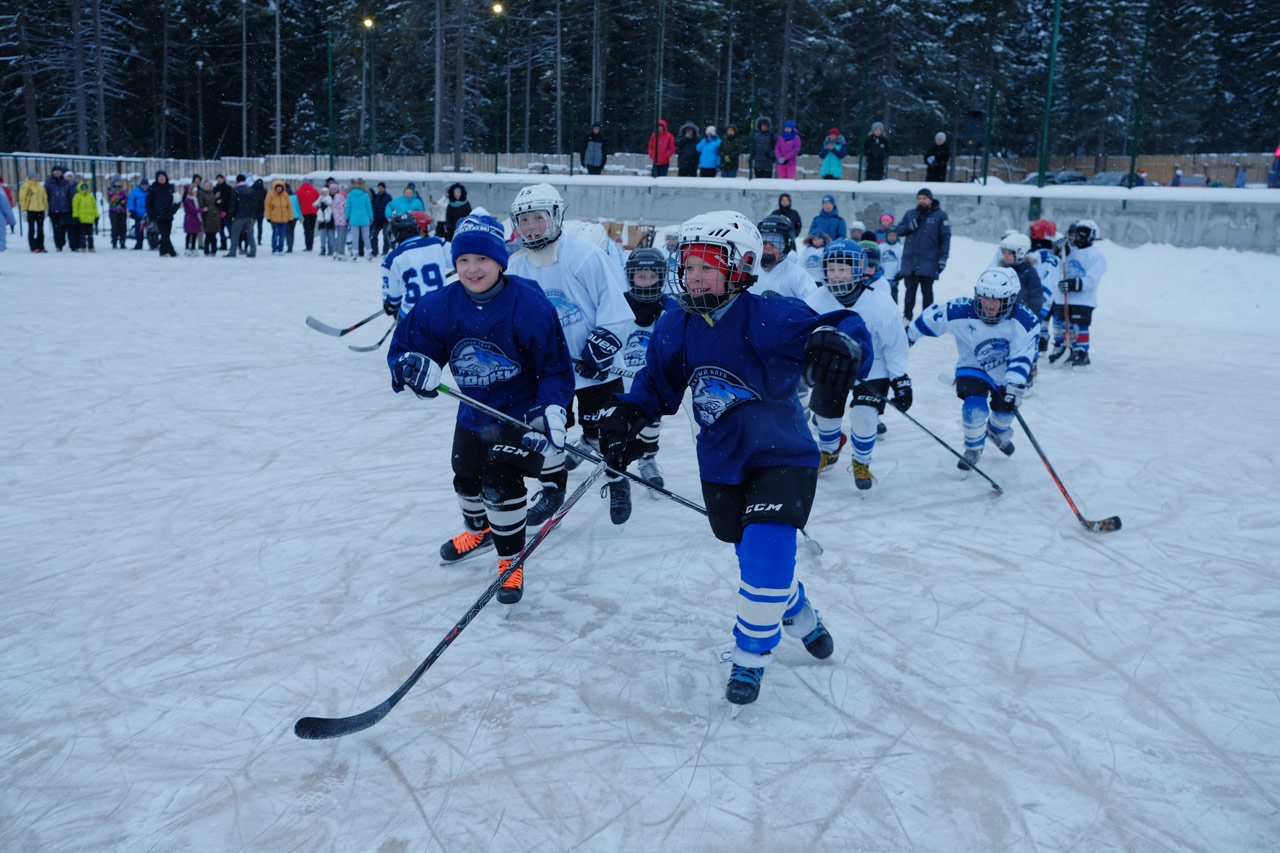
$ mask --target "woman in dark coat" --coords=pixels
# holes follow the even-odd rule
[[[779,195],[778,203],[778,207],[770,214],[776,216],[783,216],[789,219],[792,225],[793,235],[801,235],[802,219],[798,212],[793,208],[790,193],[783,193]]]
[[[866,172],[864,180],[885,180],[887,161],[890,155],[890,146],[885,125],[878,121],[873,123],[871,132],[866,137],[864,150],[866,161]]]
[[[146,202],[147,218],[157,226],[159,234],[159,243],[158,250],[161,257],[176,257],[177,254],[170,240],[170,236],[174,215],[180,203],[174,200],[173,186],[169,181],[167,173],[162,170],[156,172],[155,180],[147,190]]]
[[[927,182],[946,182],[947,165],[950,157],[950,151],[947,141],[947,134],[940,131],[935,135],[934,145],[927,150],[925,158],[927,168],[926,177]]]
[[[446,214],[443,232],[438,236],[447,241],[452,241],[457,223],[472,212],[472,207],[467,200],[467,192],[465,186],[460,183],[455,183],[447,188],[447,202]]]

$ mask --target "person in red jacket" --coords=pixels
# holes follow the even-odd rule
[[[296,195],[303,220],[305,251],[312,252],[317,214],[316,203],[319,196],[318,190],[308,181],[304,181],[297,190]]]
[[[659,119],[657,131],[651,135],[648,146],[648,155],[652,162],[652,177],[658,177],[667,176],[669,168],[670,159],[676,154],[675,138],[669,131],[666,120]]]

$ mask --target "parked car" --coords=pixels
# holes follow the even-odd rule
[[[1004,184],[1005,181],[994,175],[988,175],[984,182],[983,177],[979,175],[972,178],[972,183],[983,185],[995,185]]]
[[[1084,184],[1088,183],[1088,177],[1081,172],[1070,170],[1061,170],[1061,171],[1046,173],[1045,185]],[[1037,185],[1039,173],[1035,173],[1029,173],[1022,183],[1028,185]]]
[[[1132,177],[1129,172],[1115,171],[1106,171],[1095,174],[1088,182],[1090,185],[1101,186],[1120,186],[1127,187],[1132,186],[1133,182]]]
[[[1204,188],[1209,186],[1209,181],[1206,175],[1198,174],[1200,175],[1183,175],[1180,187],[1184,188],[1191,187]]]

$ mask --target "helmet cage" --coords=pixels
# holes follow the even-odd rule
[[[756,271],[763,244],[756,226],[742,214],[731,211],[720,211],[697,216],[681,225],[676,274],[680,306],[688,312],[703,315],[711,314],[754,284],[757,279]],[[689,292],[685,281],[686,263],[691,251],[705,259],[712,260],[726,276],[725,292],[717,294],[707,293],[695,295]]]
[[[563,229],[563,218],[567,206],[556,190],[550,184],[536,184],[522,189],[517,195],[511,207],[511,215],[514,226],[524,248],[534,251],[544,248],[554,242],[561,236]],[[519,218],[522,214],[542,212],[547,220],[547,228],[541,236],[534,238],[526,238],[522,235]]]
[[[845,304],[852,304],[864,288],[868,271],[868,262],[866,250],[855,241],[848,239],[838,239],[823,249],[822,259],[824,284],[828,290]],[[834,282],[830,280],[828,266],[832,263],[848,264],[852,268],[850,280],[842,282]]]
[[[994,325],[1011,317],[1016,307],[1020,289],[1020,284],[1015,274],[1007,268],[996,268],[988,270],[981,274],[974,288],[974,311],[978,318],[985,323]],[[988,314],[983,305],[982,299],[995,299],[1000,301],[995,315]]]
[[[660,252],[653,249],[644,248],[634,250],[628,258],[625,267],[625,271],[629,295],[638,302],[657,302],[663,298],[665,290],[665,279],[668,272],[668,267]],[[656,282],[651,284],[638,284],[635,279],[635,274],[642,271],[653,272],[656,276]]]

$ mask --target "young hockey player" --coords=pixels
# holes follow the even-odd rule
[[[643,369],[630,389],[600,414],[600,446],[612,466],[623,466],[643,449],[637,435],[658,417],[676,412],[688,388],[700,430],[697,439],[697,456],[709,521],[715,538],[735,545],[740,571],[733,665],[726,692],[727,701],[741,706],[757,699],[764,668],[783,631],[800,639],[815,658],[830,657],[834,643],[809,601],[795,571],[797,529],[805,525],[815,492],[819,455],[795,395],[802,375],[817,389],[841,395],[867,374],[874,356],[865,326],[852,311],[820,315],[794,298],[765,299],[746,290],[754,283],[763,246],[759,232],[747,217],[729,210],[696,216],[681,226],[679,279],[681,312],[665,312],[656,324]]]
[[[1032,251],[1032,255],[1035,259],[1034,267],[1041,281],[1042,300],[1039,315],[1040,323],[1039,352],[1047,351],[1050,336],[1049,323],[1049,312],[1061,275],[1061,259],[1059,250],[1061,246],[1057,238],[1056,224],[1050,220],[1040,219],[1031,223],[1028,228]]]
[[[1090,365],[1090,327],[1093,313],[1096,309],[1098,287],[1107,267],[1105,258],[1094,244],[1098,237],[1098,226],[1093,220],[1080,220],[1069,227],[1064,277],[1059,280],[1052,308],[1053,336],[1054,349],[1048,360],[1053,364],[1066,353],[1068,343],[1064,334],[1066,322],[1070,324],[1070,357],[1067,364],[1075,368]]]
[[[880,244],[880,268],[884,278],[888,283],[893,301],[897,304],[903,246],[899,239],[896,225],[886,226],[884,242]]]
[[[866,248],[851,240],[843,239],[832,242],[823,252],[824,286],[809,303],[816,311],[824,312],[847,308],[856,312],[871,334],[874,358],[866,378],[854,385],[850,407],[850,436],[853,446],[853,470],[856,488],[869,490],[875,481],[869,467],[876,441],[879,416],[883,414],[889,390],[893,388],[893,405],[904,412],[911,408],[912,386],[907,370],[907,338],[895,305],[885,290],[874,288],[868,275]],[[816,389],[810,399],[818,430],[818,444],[821,454],[819,474],[834,465],[846,441],[842,428],[843,410],[847,393],[841,392],[830,399],[820,400]],[[835,412],[825,416],[819,412]]]
[[[964,459],[956,466],[966,472],[980,457],[988,435],[1005,456],[1013,454],[1012,429],[1014,414],[1025,391],[1035,354],[1038,323],[1033,313],[1017,302],[1020,286],[1016,273],[1006,268],[993,268],[982,272],[975,285],[973,298],[959,298],[930,306],[907,328],[908,340],[912,345],[922,336],[937,337],[950,332],[955,338],[958,355],[955,384],[957,396],[963,401],[962,414],[965,443]]]
[[[391,238],[395,245],[394,249],[384,255],[381,268],[383,307],[385,312],[402,320],[408,315],[422,294],[441,289],[445,286],[447,273],[452,267],[448,246],[441,238],[428,236],[432,218],[422,210],[393,215],[390,222]]]
[[[526,496],[524,478],[538,475],[546,451],[564,446],[566,407],[573,393],[572,365],[554,306],[534,281],[503,274],[509,260],[500,225],[490,217],[471,215],[459,221],[451,247],[458,282],[423,293],[418,303],[424,310],[413,311],[394,331],[388,356],[393,390],[412,389],[420,398],[436,397],[443,364],[447,363],[459,388],[479,401],[530,424],[531,431],[525,432],[465,405],[459,406],[452,448],[454,483],[466,529],[440,547],[442,562],[453,563],[496,545],[501,575],[525,544]],[[513,604],[523,597],[523,566],[505,581],[497,595],[500,603]]]
[[[1031,239],[1026,235],[1018,232],[1014,232],[1005,236],[999,244],[1000,266],[1011,269],[1017,275],[1020,284],[1019,303],[1026,306],[1038,320],[1043,310],[1044,297],[1040,275],[1032,268],[1037,258],[1031,251]]]
[[[816,282],[822,280],[822,251],[830,240],[826,232],[820,230],[815,232],[811,231],[804,248],[800,253],[800,263],[805,272]]]
[[[623,391],[621,379],[609,372],[622,345],[621,332],[633,318],[624,296],[626,289],[621,269],[602,251],[580,240],[560,240],[566,203],[554,187],[544,183],[521,188],[512,205],[511,216],[524,249],[512,259],[510,272],[536,281],[556,308],[570,352],[575,360],[577,415],[583,424],[583,436],[594,445],[597,431],[588,416],[602,409],[615,393]],[[541,524],[563,503],[567,482],[564,450],[548,453],[540,479],[543,492],[529,512],[529,523]],[[610,474],[607,485],[612,523],[623,524],[631,515],[630,482],[619,475]]]
[[[796,248],[790,220],[785,216],[771,215],[760,222],[757,226],[763,240],[763,251],[760,261],[761,272],[754,292],[763,295],[781,295],[805,300],[818,289],[817,284],[801,265],[793,262],[792,254]]]

